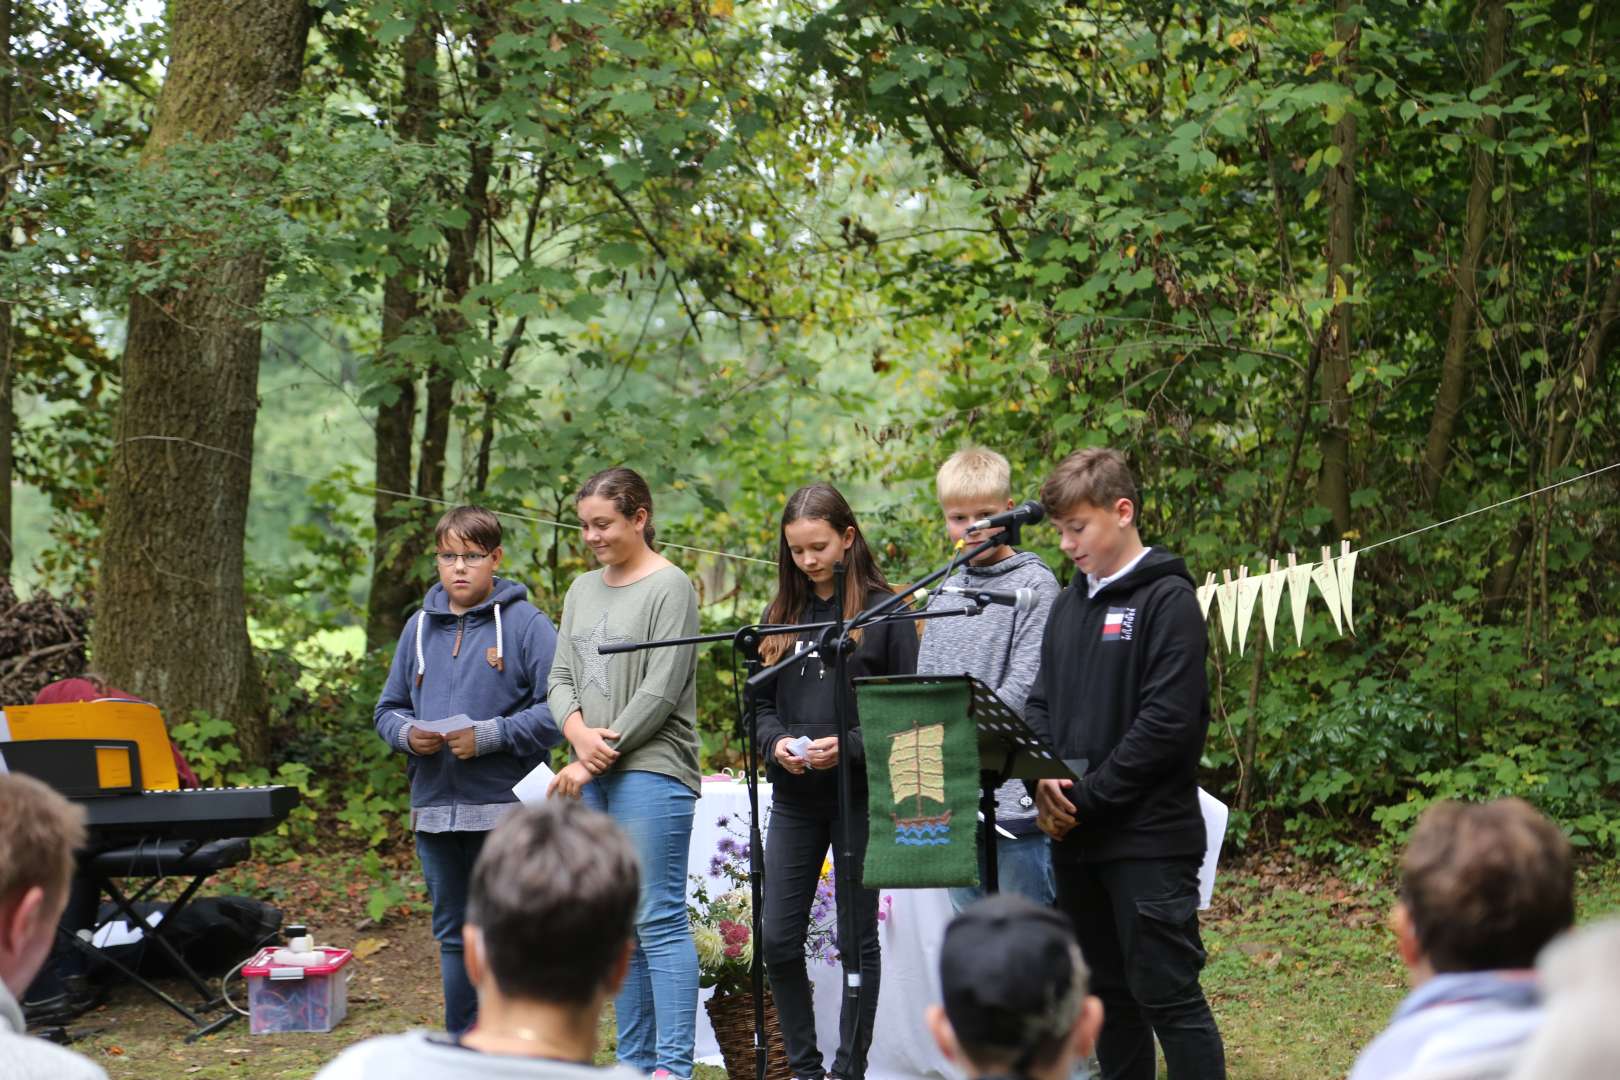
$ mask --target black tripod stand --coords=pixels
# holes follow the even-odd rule
[[[843,688],[848,685],[846,658],[854,643],[850,635],[864,627],[887,621],[911,621],[978,614],[981,609],[974,603],[948,611],[897,611],[910,597],[984,552],[1004,543],[1015,542],[1016,527],[1010,527],[971,549],[952,558],[945,567],[863,611],[846,623],[843,618],[846,569],[841,561],[834,568],[834,605],[839,617],[830,622],[803,624],[748,624],[731,631],[642,642],[606,644],[597,648],[602,656],[648,649],[729,642],[743,658],[749,674],[744,684],[740,726],[746,747],[752,940],[755,944],[751,976],[754,1010],[755,1079],[765,1080],[768,1058],[764,1014],[764,966],[760,944],[764,886],[763,839],[760,827],[758,780],[760,768],[757,725],[757,691],[802,657],[790,654],[769,667],[762,667],[759,649],[763,638],[780,633],[822,632],[816,648],[824,662],[831,659],[838,690],[834,696],[839,751],[836,769],[840,817],[840,860],[845,867],[854,867],[851,828],[853,783],[849,774],[848,737],[851,725]],[[861,995],[857,950],[852,947],[858,935],[853,899],[838,901],[840,950],[844,973],[844,1006],[858,1018]],[[836,882],[839,890],[856,887],[847,872]]]
[[[834,566],[834,587],[831,599],[838,617],[824,627],[816,649],[824,664],[831,661],[835,683],[834,712],[839,751],[835,767],[840,821],[838,863],[847,868],[854,868],[853,805],[853,783],[848,748],[851,725],[846,690],[850,685],[846,661],[855,644],[853,635],[862,628],[886,621],[915,620],[979,614],[980,608],[975,604],[947,611],[925,611],[899,610],[911,597],[986,551],[1016,540],[1016,525],[1007,527],[971,549],[957,554],[944,567],[873,604],[845,623],[846,566],[841,562]],[[843,1009],[859,1023],[862,993],[857,943],[859,934],[855,899],[849,891],[859,887],[851,872],[840,874],[836,880],[839,948],[843,974]],[[747,687],[753,689],[767,684],[801,657],[791,654],[749,676]],[[801,633],[816,626],[800,625],[791,628]]]

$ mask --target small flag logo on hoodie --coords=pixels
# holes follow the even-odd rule
[[[1102,630],[1101,639],[1105,641],[1131,640],[1136,612],[1135,608],[1110,607],[1105,617]]]

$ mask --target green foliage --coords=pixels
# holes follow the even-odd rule
[[[3,212],[19,243],[0,260],[0,287],[19,313],[22,395],[21,478],[48,494],[54,519],[43,571],[87,588],[118,385],[106,348],[128,295],[247,250],[270,267],[250,543],[251,612],[270,677],[277,769],[300,766],[324,824],[360,844],[397,843],[404,773],[369,726],[386,656],[327,656],[327,643],[362,622],[372,545],[418,553],[436,502],[374,522],[371,424],[381,408],[450,385],[442,490],[428,482],[428,423],[413,417],[415,487],[434,500],[478,499],[508,514],[507,571],[554,615],[572,577],[595,565],[571,528],[573,491],[596,468],[626,461],[653,481],[662,540],[770,559],[785,493],[824,476],[847,490],[892,579],[915,577],[946,554],[929,479],[946,452],[979,441],[1007,453],[1022,497],[1067,450],[1104,443],[1126,448],[1142,483],[1145,536],[1186,556],[1194,576],[1345,538],[1368,544],[1620,459],[1619,374],[1602,302],[1619,272],[1620,8],[1509,3],[1504,65],[1484,78],[1488,2],[1332,7],[1289,3],[951,4],[858,0],[770,7],[599,0],[462,7],[418,1],[326,6],[298,98],[213,145],[172,147],[161,171],[140,166],[155,29],[103,23],[118,77],[84,80],[66,31],[25,4],[18,58],[61,122],[25,124],[24,173]],[[1616,657],[1614,473],[1365,553],[1358,568],[1356,636],[1335,641],[1322,617],[1256,665],[1214,646],[1206,786],[1245,805],[1234,836],[1339,859],[1371,840],[1362,868],[1376,873],[1430,800],[1519,792],[1557,815],[1579,844],[1614,851]],[[706,631],[752,620],[769,597],[773,568],[668,547],[700,585]],[[1464,388],[1444,481],[1430,500],[1420,487],[1455,307],[1469,311]],[[739,765],[730,651],[712,646],[699,660],[700,727],[710,767]],[[1491,166],[1476,296],[1458,291],[1471,189],[1479,164]],[[218,726],[193,719],[183,737],[214,775],[245,775]],[[1334,221],[1352,221],[1349,261],[1328,263]],[[383,291],[405,283],[414,299],[384,328]],[[426,40],[423,86],[405,79],[404,62]],[[1061,567],[1051,532],[1035,529],[1028,545]],[[1342,480],[1347,523],[1322,491]],[[1331,383],[1323,358],[1343,353],[1349,369]],[[92,304],[109,324],[77,321]]]

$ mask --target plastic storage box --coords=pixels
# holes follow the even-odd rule
[[[352,955],[348,949],[323,948],[327,962],[313,966],[279,965],[271,962],[274,950],[265,948],[241,971],[248,983],[250,1029],[253,1034],[288,1032],[328,1032],[346,1016],[348,971],[346,967]]]

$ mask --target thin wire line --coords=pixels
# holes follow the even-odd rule
[[[1358,554],[1432,530],[1446,526],[1469,517],[1484,513],[1552,490],[1590,478],[1620,467],[1619,461],[1575,477],[1557,482],[1532,491],[1506,499],[1490,505],[1472,510],[1443,521],[1433,523],[1400,535],[1376,542],[1355,550]]]
[[[231,450],[183,437],[159,435],[141,435],[127,438],[121,442],[152,441],[181,443],[234,457],[262,470],[301,479],[313,483],[330,482],[330,477],[317,477],[282,468],[252,462],[250,458]],[[366,486],[354,481],[343,481],[345,485],[353,490],[369,494],[384,494],[398,498],[445,506],[461,505],[455,501],[423,496],[418,494]],[[662,546],[773,567],[777,565],[772,561],[725,551],[666,541],[658,541]],[[565,529],[579,531],[581,526],[544,517],[509,511],[491,510],[497,516]]]

